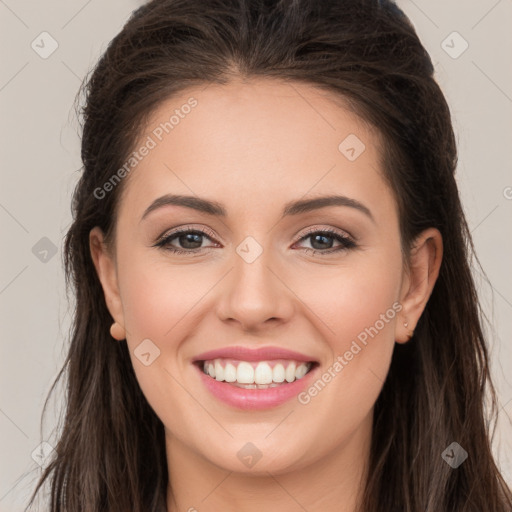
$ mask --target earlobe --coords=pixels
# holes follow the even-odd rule
[[[110,330],[111,334],[114,338],[119,340],[124,339],[125,335],[124,326],[124,317],[118,284],[115,259],[109,250],[104,240],[104,235],[102,231],[99,227],[94,227],[89,234],[89,243],[91,256],[99,279],[103,289],[106,305],[111,315],[115,322]]]
[[[426,306],[438,277],[442,261],[443,245],[441,232],[434,228],[429,228],[421,233],[416,239],[409,257],[410,263],[402,286],[400,303],[402,304],[401,321],[397,322],[395,337],[396,342],[405,343],[411,338],[418,321]]]

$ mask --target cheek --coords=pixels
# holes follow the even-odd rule
[[[393,328],[397,311],[401,307],[398,303],[401,277],[400,254],[383,258],[368,256],[355,258],[343,265],[305,269],[302,273],[296,272],[294,277],[290,274],[287,280],[296,279],[292,287],[304,304],[303,312],[309,316],[312,323],[320,327],[323,334],[336,353],[342,353],[349,348],[350,342],[360,335],[363,339],[365,330],[377,324],[378,335],[384,338],[393,337]],[[380,319],[385,315],[384,322]]]
[[[202,313],[206,295],[219,279],[208,267],[197,264],[172,265],[160,254],[154,255],[147,251],[125,252],[118,262],[118,273],[129,352],[138,381],[149,402],[158,410],[166,410],[168,406],[162,406],[163,397],[170,402],[188,401],[189,397],[181,389],[173,378],[183,371],[182,347],[187,345],[183,341],[192,336],[200,320],[196,317]],[[139,358],[139,354],[149,352],[151,362],[147,367]]]
[[[332,355],[323,365],[323,371],[318,378],[298,399],[304,407],[303,425],[313,434],[324,441],[308,448],[308,455],[314,457],[317,450],[332,443],[337,443],[349,437],[361,426],[370,413],[378,397],[386,378],[394,347],[394,327],[401,306],[397,300],[396,282],[383,271],[379,280],[366,275],[345,279],[338,292],[329,293],[327,298],[319,293],[316,303],[312,302],[312,308],[323,309],[325,321],[334,332],[324,330],[324,336]],[[324,425],[329,425],[328,432]]]
[[[146,254],[141,252],[122,259],[119,263],[119,280],[122,285],[121,292],[127,332],[131,334],[132,342],[146,338],[169,342],[173,337],[173,332],[180,329],[180,322],[189,315],[193,315],[194,308],[209,289],[213,280],[211,273],[201,271],[200,266],[192,265],[171,266],[165,262],[164,258]]]
[[[328,361],[323,361],[328,374],[317,387],[321,391],[311,390],[311,396],[304,396],[304,402],[311,398],[312,409],[318,407],[314,414],[322,414],[326,402],[333,405],[333,411],[344,410],[343,419],[337,415],[334,422],[347,423],[347,418],[360,419],[371,409],[379,393],[388,371],[395,343],[395,326],[401,306],[399,299],[401,276],[401,262],[399,253],[384,256],[360,258],[356,264],[339,267],[334,273],[332,268],[319,270],[310,274],[307,287],[303,282],[298,293],[318,318],[315,323],[320,329],[331,353]],[[313,282],[329,284],[321,288],[310,287]],[[330,272],[330,277],[326,278],[326,272]]]
[[[142,391],[151,406],[166,425],[173,425],[173,430],[180,431],[185,430],[187,424],[193,423],[193,419],[186,414],[170,415],[170,411],[179,410],[196,411],[196,405],[189,395],[179,384],[181,380],[180,354],[181,340],[190,335],[194,326],[194,313],[202,298],[211,286],[210,281],[199,279],[193,265],[172,268],[161,257],[157,260],[146,252],[141,251],[138,255],[135,251],[119,259],[118,271],[127,335],[127,342],[135,374]],[[149,365],[144,364],[143,353],[149,353]]]

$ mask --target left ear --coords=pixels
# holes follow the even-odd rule
[[[428,301],[439,274],[443,252],[442,234],[435,228],[429,228],[417,236],[411,249],[409,261],[409,268],[406,269],[400,295],[400,302],[402,306],[400,318],[395,327],[395,341],[402,344],[409,340]],[[404,322],[408,324],[406,328]]]

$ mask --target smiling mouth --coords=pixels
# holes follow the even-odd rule
[[[193,362],[203,373],[214,380],[245,389],[267,389],[286,385],[301,379],[319,364],[314,361],[306,362],[287,359],[279,359],[259,361],[245,361],[233,359],[219,358],[207,360],[200,360]]]

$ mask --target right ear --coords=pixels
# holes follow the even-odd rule
[[[99,279],[103,289],[107,307],[112,317],[116,323],[124,329],[125,324],[123,310],[119,290],[116,264],[114,256],[108,248],[104,240],[104,234],[100,228],[96,226],[89,232],[89,241],[91,256]]]

